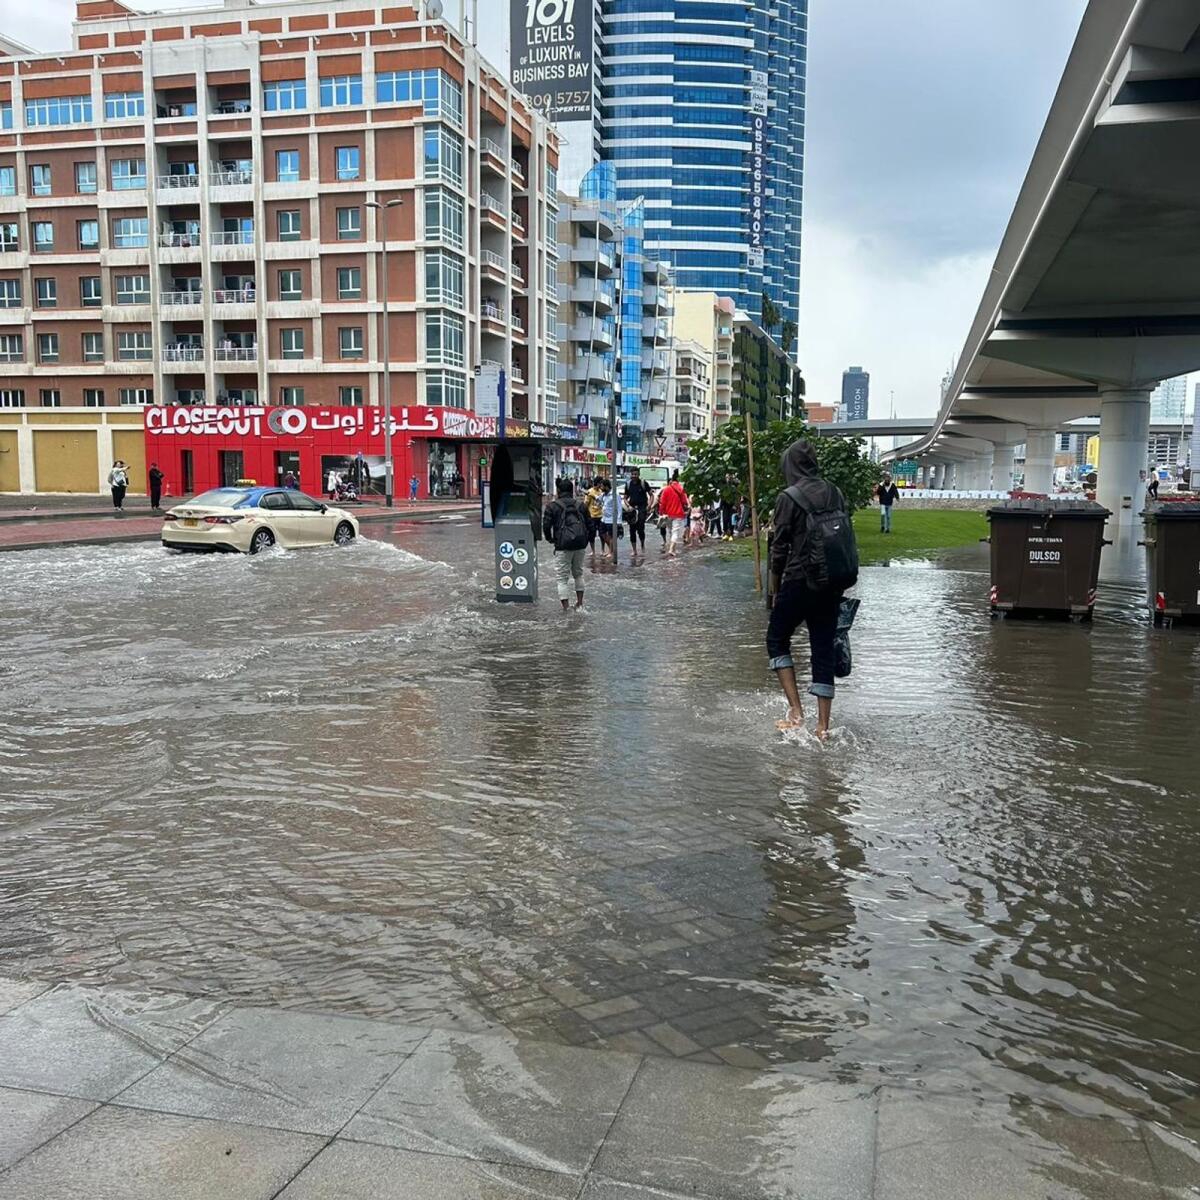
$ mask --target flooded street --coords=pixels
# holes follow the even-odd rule
[[[321,1011],[506,1028],[533,1038],[912,1085],[952,1094],[995,1089],[1084,1112],[1138,1113],[1174,1126],[1200,1126],[1200,882],[1199,633],[1147,628],[1133,545],[1110,548],[1094,625],[989,621],[985,551],[971,547],[938,567],[914,564],[863,571],[853,679],[839,694],[834,741],[784,740],[772,727],[782,708],[762,650],[764,616],[745,565],[708,553],[590,578],[587,615],[561,615],[546,576],[539,606],[500,608],[491,599],[490,535],[464,521],[400,525],[349,548],[209,559],[172,557],[147,544],[0,555],[0,677],[8,716],[0,731],[0,973],[174,990]]]

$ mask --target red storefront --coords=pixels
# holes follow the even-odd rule
[[[303,491],[319,495],[329,490],[330,474],[352,475],[359,455],[369,471],[374,493],[383,494],[385,436],[382,407],[294,407],[156,406],[145,410],[146,461],[164,471],[167,495],[190,494],[248,479],[260,485],[280,485],[293,473]],[[392,449],[396,497],[408,497],[415,476],[418,496],[478,496],[481,461],[499,437],[499,420],[458,409],[425,406],[392,408]],[[504,423],[506,439],[578,444],[580,436],[575,427],[546,425],[510,419]]]

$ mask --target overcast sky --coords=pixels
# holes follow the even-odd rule
[[[842,369],[859,363],[871,373],[871,416],[888,416],[893,391],[898,416],[934,414],[940,380],[960,350],[1085,7],[1085,0],[810,0],[808,128],[799,352],[811,403],[838,402]],[[74,0],[0,0],[0,30],[41,50],[68,46]],[[507,67],[507,4],[502,0],[481,0],[481,46],[499,67]]]

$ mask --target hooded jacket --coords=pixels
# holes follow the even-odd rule
[[[770,571],[783,585],[803,578],[803,556],[801,552],[807,533],[807,519],[805,511],[795,502],[786,489],[778,494],[773,520],[773,537],[770,556]],[[849,512],[845,500],[839,489],[821,478],[811,444],[799,439],[787,449],[782,458],[782,472],[789,487],[798,487],[815,510],[834,508]]]

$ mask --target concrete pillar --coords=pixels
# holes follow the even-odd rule
[[[956,462],[947,463],[946,474],[946,484],[947,490],[955,490],[959,487],[960,471],[960,464]]]
[[[947,471],[945,463],[939,463],[935,465],[933,487],[937,490],[945,490],[946,486],[946,479]]]
[[[1150,420],[1150,389],[1102,391],[1101,397],[1100,430],[1100,460],[1098,466],[1097,500],[1112,512],[1114,523],[1126,525],[1136,521],[1144,505]]]
[[[1031,428],[1027,429],[1024,490],[1027,492],[1050,495],[1053,489],[1056,431],[1051,428]]]
[[[991,463],[991,454],[977,457],[972,463],[971,490],[983,491],[990,489]]]
[[[991,489],[1002,491],[1011,491],[1013,484],[1013,471],[1015,447],[1011,445],[995,445],[992,457]]]

